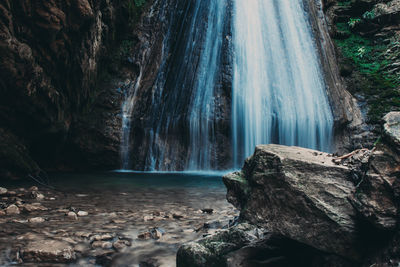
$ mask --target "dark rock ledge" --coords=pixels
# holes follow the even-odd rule
[[[253,156],[247,159],[241,171],[226,175],[223,179],[228,191],[227,200],[241,210],[239,224],[210,237],[186,244],[178,251],[177,266],[396,266],[400,263],[399,234],[398,228],[399,216],[400,177],[399,132],[400,112],[392,112],[385,116],[384,135],[372,150],[361,149],[340,157],[325,153],[304,148],[275,145],[261,145],[257,147]]]

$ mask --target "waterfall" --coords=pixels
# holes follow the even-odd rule
[[[246,157],[252,154],[256,145],[272,143],[295,145],[327,151],[331,148],[333,118],[326,92],[326,87],[308,16],[304,9],[303,0],[208,0],[176,1],[164,0],[156,10],[164,12],[158,22],[163,21],[162,44],[151,43],[152,38],[144,38],[158,32],[149,31],[142,35],[144,52],[139,49],[140,75],[129,90],[122,108],[122,134],[121,155],[124,169],[131,168],[150,171],[207,170],[239,168]],[[156,52],[150,48],[154,45],[163,51]],[[150,61],[156,58],[160,52],[160,61]],[[133,125],[136,131],[130,131]]]
[[[255,146],[259,144],[277,143],[287,145],[294,145],[326,151],[330,150],[333,120],[332,112],[327,98],[323,75],[321,69],[309,22],[301,0],[234,0],[233,35],[234,55],[233,74],[232,123],[234,163],[235,167],[239,167],[245,158],[253,153]]]
[[[142,75],[141,70],[139,75],[134,86],[130,85],[128,88],[128,91],[123,102],[122,107],[122,122],[121,143],[120,148],[122,167],[123,170],[127,170],[130,169],[130,142],[131,124],[132,118],[131,118],[136,98],[138,90],[141,81]]]
[[[190,135],[190,157],[187,168],[190,170],[210,170],[212,165],[212,161],[216,162],[215,148],[216,142],[214,136],[214,95],[215,81],[218,71],[219,73],[224,23],[224,17],[226,6],[226,0],[210,0],[207,22],[206,36],[197,73],[197,77],[194,90],[189,113]]]

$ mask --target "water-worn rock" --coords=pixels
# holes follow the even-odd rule
[[[6,194],[8,190],[6,188],[0,187],[0,195],[2,195]]]
[[[149,229],[148,231],[141,233],[138,235],[138,239],[146,240],[149,239],[153,239],[157,240],[161,238],[164,235],[165,231],[163,229],[155,227],[156,228]]]
[[[73,220],[77,220],[78,218],[76,213],[71,211],[66,214],[66,215],[68,219]]]
[[[109,240],[113,238],[113,235],[108,233],[106,234],[97,234],[90,237],[90,240],[94,240],[98,241]]]
[[[399,152],[400,150],[400,112],[391,112],[384,116],[384,133],[388,136],[390,140],[396,147]]]
[[[20,208],[27,212],[38,211],[45,211],[49,209],[45,207],[39,203],[33,203],[31,204],[24,204],[20,206]]]
[[[398,187],[396,190],[397,179],[400,169],[400,156],[392,151],[385,145],[381,144],[371,153],[366,163],[362,164],[352,172],[353,178],[357,184],[356,190],[349,198],[354,207],[363,218],[378,229],[391,231],[396,228],[398,217],[398,207],[396,199],[396,195],[400,192]]]
[[[83,217],[88,215],[88,212],[84,211],[78,211],[77,215],[80,217]]]
[[[19,209],[16,205],[13,204],[9,206],[5,209],[6,214],[9,215],[13,215],[20,214],[20,210]]]
[[[38,200],[42,200],[44,199],[44,195],[41,193],[37,191],[32,191],[30,194],[31,198],[34,199]]]
[[[75,261],[76,257],[75,253],[72,247],[66,242],[59,241],[53,240],[37,240],[39,241],[30,242],[21,252],[22,257],[24,261],[29,262],[54,262],[65,263]]]
[[[241,172],[228,175],[223,178],[228,190],[228,200],[236,206],[241,209],[241,215],[252,223],[262,226],[272,232],[281,234],[289,238],[309,245],[321,250],[352,258],[359,258],[359,253],[356,245],[355,218],[356,212],[347,198],[356,187],[349,179],[351,172],[349,168],[334,164],[329,154],[303,148],[274,145],[257,146],[254,156],[247,160]]]
[[[114,246],[113,245],[111,242],[107,241],[95,241],[90,245],[94,248],[110,249]]]
[[[34,217],[29,219],[28,218],[28,222],[33,223],[41,223],[45,221],[46,220],[41,217]]]

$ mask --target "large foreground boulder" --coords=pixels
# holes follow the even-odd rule
[[[224,176],[223,180],[228,190],[227,200],[240,209],[239,225],[198,241],[186,244],[179,249],[177,257],[178,266],[344,266],[399,266],[400,262],[399,232],[400,176],[399,132],[400,113],[392,112],[384,118],[383,136],[377,140],[373,149],[359,149],[342,156],[338,156],[304,148],[275,145],[257,145],[254,155],[247,159],[241,171]],[[239,238],[238,232],[243,237],[248,237],[252,227],[261,230],[261,234],[254,238]],[[247,225],[245,230],[242,225]]]
[[[350,258],[359,258],[359,253],[356,243],[355,221],[356,213],[348,198],[355,189],[354,183],[350,181],[351,171],[349,167],[335,164],[329,154],[297,147],[289,147],[277,145],[263,145],[257,147],[253,156],[247,160],[242,171],[227,175],[223,179],[228,189],[228,200],[241,210],[241,216],[252,223],[263,227],[271,231],[327,252],[335,253]]]
[[[279,234],[328,253],[333,253],[352,260],[359,260],[377,249],[396,228],[398,224],[398,214],[399,178],[400,162],[398,154],[385,144],[381,143],[371,150],[361,149],[340,157],[334,157],[330,154],[303,148],[277,145],[265,145],[257,146],[254,155],[246,161],[242,171],[226,175],[223,179],[228,189],[228,200],[241,210],[241,217],[253,224],[264,228],[273,233]]]

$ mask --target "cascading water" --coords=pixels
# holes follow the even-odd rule
[[[132,121],[131,116],[133,111],[134,105],[136,99],[138,88],[139,88],[142,76],[142,72],[141,71],[134,86],[129,86],[128,91],[125,97],[122,107],[122,130],[120,152],[121,153],[122,169],[126,170],[130,169],[130,144],[131,122]]]
[[[214,96],[215,80],[219,70],[223,35],[224,19],[226,4],[226,0],[212,0],[209,6],[208,19],[208,24],[205,41],[197,74],[197,78],[189,114],[190,132],[190,158],[188,164],[188,170],[210,170],[212,165],[211,161],[216,161],[215,149],[214,126]]]
[[[311,28],[303,7],[303,0],[235,0],[233,26],[234,62],[232,107],[234,164],[236,168],[243,162],[244,158],[252,154],[256,145],[261,144],[276,143],[288,145],[295,145],[327,151],[330,150],[330,144],[333,121],[332,112],[325,91],[325,85],[312,35]]]
[[[212,0],[178,1],[162,0],[158,9],[165,12],[158,21],[167,21],[161,47],[161,57],[154,80],[149,79],[148,74],[154,73],[154,68],[147,63],[152,54],[148,40],[143,41],[146,53],[141,54],[140,74],[135,85],[131,86],[123,106],[123,130],[121,152],[124,170],[132,165],[134,169],[163,171],[228,169],[240,167],[245,157],[252,154],[256,145],[272,143],[301,146],[328,151],[331,144],[333,119],[325,89],[324,78],[322,73],[308,18],[303,6],[303,0]],[[174,8],[167,6],[173,2]],[[130,130],[133,125],[136,131]]]

